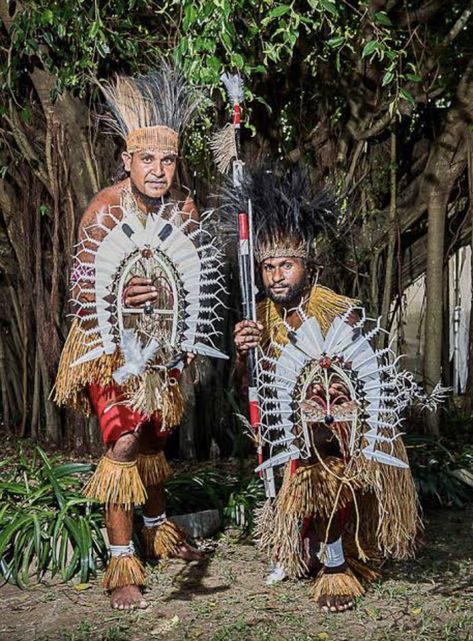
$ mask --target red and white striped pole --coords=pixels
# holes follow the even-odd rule
[[[239,266],[243,313],[244,318],[256,322],[256,291],[253,252],[252,219],[251,201],[248,201],[247,211],[238,212],[239,246]],[[232,121],[234,128],[237,157],[233,164],[233,186],[237,188],[243,183],[243,162],[239,159],[241,147],[241,112],[240,101],[243,96],[243,86],[239,77],[225,74],[222,78],[233,104],[233,110]],[[263,464],[263,447],[260,434],[261,420],[260,407],[258,391],[258,360],[256,350],[250,350],[247,359],[249,411],[250,425],[256,436],[258,465]],[[272,468],[259,473],[264,479],[267,497],[275,497],[274,477]]]

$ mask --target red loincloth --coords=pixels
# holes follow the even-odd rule
[[[155,413],[150,418],[140,412],[131,410],[130,407],[123,403],[123,397],[119,386],[111,384],[105,387],[95,383],[88,385],[88,394],[92,405],[97,415],[104,442],[107,445],[114,443],[124,434],[136,431],[145,424],[150,425],[157,437],[165,437],[169,432],[161,429],[161,417],[159,413]]]

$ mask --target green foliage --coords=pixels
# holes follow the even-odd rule
[[[19,587],[25,587],[33,575],[40,580],[48,570],[54,576],[59,574],[65,582],[79,573],[81,582],[86,582],[91,575],[95,575],[97,558],[106,559],[106,549],[101,530],[103,526],[103,515],[98,506],[91,505],[79,492],[84,480],[80,477],[91,472],[91,466],[83,463],[60,463],[57,457],[49,458],[39,446],[30,460],[20,451],[19,460],[8,459],[0,462],[4,470],[0,484],[0,557],[1,574],[6,580],[16,583]]]
[[[222,514],[225,524],[240,527],[246,530],[252,528],[254,520],[253,516],[255,508],[264,500],[264,488],[260,478],[253,475],[237,477],[217,470],[206,469],[189,474],[169,478],[165,485],[166,497],[166,512],[171,515],[190,513],[208,509],[218,509]]]
[[[177,475],[167,480],[165,485],[166,501],[166,512],[172,515],[190,513],[207,509],[218,509],[223,512],[228,497],[231,493],[236,482],[234,478],[217,471],[209,469],[194,472],[194,473]]]
[[[472,498],[473,476],[473,446],[461,446],[456,449],[446,447],[441,440],[428,436],[407,435],[405,440],[408,447],[410,462],[416,485],[417,490],[422,500],[429,504],[434,505],[462,507]]]
[[[99,2],[31,0],[15,14],[12,31],[12,48],[4,76],[12,83],[24,74],[25,62],[41,64],[55,75],[58,81],[54,91],[57,96],[66,88],[83,93],[97,76],[108,76],[112,71],[125,70],[133,72],[149,68],[170,52],[187,68],[190,78],[198,84],[217,87],[222,70],[229,68],[239,72],[250,81],[275,68],[284,72],[296,51],[302,49],[313,77],[317,77],[319,63],[329,62],[340,77],[353,73],[359,63],[359,56],[377,63],[384,73],[383,84],[390,95],[407,100],[408,84],[422,81],[409,29],[398,27],[386,11],[369,11],[364,2],[355,2],[352,6],[332,0],[298,0],[278,2],[263,0],[257,3],[252,0],[183,0],[165,0],[159,3],[151,3],[144,0],[123,0]],[[460,8],[453,2],[448,11],[449,16],[458,16]],[[412,9],[415,3],[406,3],[406,9]],[[248,98],[252,100],[253,94],[248,89]]]
[[[163,56],[172,56],[181,63],[193,83],[205,86],[213,96],[225,95],[219,78],[223,70],[239,72],[245,81],[246,102],[243,123],[252,135],[262,128],[253,114],[262,104],[273,117],[264,124],[274,123],[279,129],[278,155],[291,150],[296,142],[294,132],[302,139],[316,124],[322,110],[333,123],[348,115],[353,97],[358,98],[366,79],[371,88],[366,87],[367,101],[377,109],[402,118],[412,117],[419,104],[425,103],[427,90],[451,99],[468,54],[463,35],[447,46],[443,44],[448,31],[462,12],[462,3],[454,2],[444,9],[442,21],[429,26],[425,33],[414,33],[407,22],[399,19],[417,8],[417,2],[396,3],[387,10],[372,9],[364,2],[343,3],[332,0],[262,0],[258,2],[251,0],[165,0],[159,3],[142,0],[123,0],[99,2],[32,0],[24,3],[14,16],[7,56],[3,56],[3,88],[9,90],[20,107],[27,107],[31,99],[29,72],[36,66],[50,71],[56,81],[50,92],[55,99],[66,89],[84,98],[97,99],[96,79],[109,77],[115,73],[144,72],[157,65]],[[200,123],[193,125],[187,137],[185,157],[192,166],[208,166],[208,136],[217,118],[210,101]],[[436,61],[445,68],[434,73]]]
[[[255,509],[264,501],[265,497],[264,485],[258,476],[254,475],[238,483],[237,487],[233,490],[228,498],[224,513],[226,522],[234,526],[240,527],[246,531],[251,530],[254,524]]]
[[[39,582],[49,570],[53,577],[58,575],[66,582],[78,574],[82,583],[96,574],[97,560],[106,561],[107,551],[102,532],[104,526],[102,505],[90,502],[82,496],[82,485],[93,469],[92,465],[73,462],[64,462],[56,455],[49,457],[39,446],[30,455],[20,449],[18,454],[1,461],[3,472],[0,482],[0,571],[5,580],[24,588],[33,577]],[[252,526],[254,507],[265,497],[260,480],[252,475],[248,478],[240,478],[223,472],[206,469],[189,474],[176,476],[168,480],[165,487],[168,514],[173,515],[208,509],[219,509],[226,523],[246,529]]]
[[[155,64],[161,48],[165,45],[164,38],[165,34],[155,29],[155,23],[160,15],[159,7],[155,6],[152,11],[154,21],[148,21],[150,3],[145,0],[124,0],[100,2],[88,2],[81,0],[73,2],[34,0],[24,4],[21,10],[16,13],[11,32],[12,46],[12,55],[9,61],[9,78],[22,75],[25,61],[42,66],[53,73],[57,80],[52,94],[56,98],[65,89],[75,89],[82,95],[97,74],[107,74],[111,60],[116,60],[119,66],[129,67],[133,70],[144,69],[149,65]]]

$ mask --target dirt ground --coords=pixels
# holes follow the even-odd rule
[[[119,613],[111,610],[100,586],[100,577],[92,584],[42,584],[24,591],[8,585],[0,588],[0,641],[140,641],[159,639],[166,641],[307,641],[311,640],[342,641],[440,641],[473,640],[473,505],[464,510],[446,510],[429,512],[425,517],[427,545],[415,561],[385,565],[383,578],[369,589],[367,596],[359,601],[355,611],[336,615],[320,613],[308,596],[309,581],[284,582],[270,588],[264,582],[267,565],[250,541],[240,541],[231,534],[222,535],[214,544],[214,549],[204,561],[187,565],[181,561],[172,561],[150,569],[150,586],[146,594],[151,606],[143,612]]]

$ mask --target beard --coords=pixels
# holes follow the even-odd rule
[[[297,303],[304,293],[308,286],[308,278],[306,274],[299,282],[288,286],[285,292],[280,294],[275,293],[271,288],[265,288],[265,293],[274,303],[288,305],[286,304]]]
[[[159,208],[162,204],[168,202],[169,196],[169,191],[162,196],[155,198],[148,196],[140,191],[135,185],[131,179],[130,180],[132,192],[135,198],[139,199],[146,208],[151,210]]]

